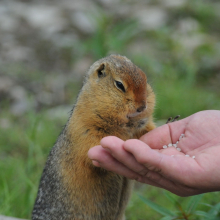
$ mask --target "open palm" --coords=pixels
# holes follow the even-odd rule
[[[89,150],[89,157],[93,160],[93,164],[127,177],[141,182],[146,183],[166,189],[180,196],[187,196],[212,191],[216,191],[220,189],[220,117],[220,111],[209,110],[197,113],[179,121],[167,124],[157,128],[141,137],[140,140],[133,139],[124,142],[116,137],[107,137],[102,140],[100,145]],[[171,143],[175,145],[182,133],[184,136],[179,142],[177,147],[169,147],[164,149],[163,146]]]

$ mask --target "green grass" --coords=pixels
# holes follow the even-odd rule
[[[155,117],[156,121],[165,120],[169,117],[179,115],[183,118],[196,112],[208,109],[215,109],[220,110],[220,81],[215,79],[219,72],[219,61],[220,53],[218,40],[220,36],[220,18],[216,7],[217,1],[210,1],[190,0],[182,8],[168,9],[170,18],[166,26],[153,30],[144,30],[140,24],[133,18],[124,19],[118,18],[113,14],[106,13],[100,8],[99,13],[93,14],[90,18],[97,21],[97,29],[94,35],[81,39],[66,51],[66,59],[65,63],[69,66],[74,66],[75,62],[85,57],[90,57],[94,61],[111,53],[117,53],[125,55],[144,70],[156,94],[156,100]],[[19,117],[11,115],[9,111],[10,101],[6,96],[0,103],[0,119],[8,120],[9,126],[4,128],[0,126],[0,214],[29,219],[36,195],[41,174],[48,154],[68,118],[68,112],[65,117],[55,118],[48,118],[47,106],[43,106],[39,112],[33,110]],[[135,189],[126,212],[127,220],[161,219],[162,215],[152,209],[140,199],[140,195],[161,206],[173,211],[179,211],[169,198],[173,197],[185,208],[190,202],[190,198],[183,198],[168,194],[164,190],[149,186],[139,184]],[[172,37],[176,30],[179,20],[189,18],[195,19],[199,27],[196,34],[201,34],[206,36],[205,42],[192,50],[187,50],[181,43],[179,39]],[[50,75],[56,76],[61,73],[46,73],[39,68],[30,68],[20,64],[11,64],[0,67],[2,71],[19,81],[28,83],[33,82],[44,83],[45,76]],[[198,205],[197,210],[208,212],[210,207],[219,203],[220,192],[206,193]],[[71,100],[76,96],[79,89],[79,83],[72,80],[65,87],[65,104],[73,104]],[[45,43],[41,49],[43,54],[50,52],[50,46]],[[50,60],[45,60],[43,65],[54,65]],[[29,93],[30,100],[36,98],[33,93]],[[140,49],[135,47],[141,42]],[[200,220],[205,218],[195,217]]]
[[[13,127],[8,129],[1,129],[0,147],[1,145],[0,159],[0,213],[5,215],[14,216],[22,218],[30,218],[30,214],[33,206],[37,191],[39,181],[45,162],[47,156],[62,128],[61,124],[64,125],[59,121],[51,121],[44,118],[42,115],[40,118],[38,114],[31,113],[23,120],[13,122]]]
[[[207,91],[202,88],[194,86],[187,86],[184,81],[176,81],[172,82],[168,80],[160,80],[162,81],[157,80],[153,85],[156,92],[157,102],[155,114],[156,119],[162,119],[159,117],[167,118],[171,116],[181,115],[181,119],[199,111],[210,109],[220,109],[220,98],[212,92]]]
[[[130,202],[126,211],[126,215],[127,219],[132,220],[141,220],[148,219],[155,220],[162,219],[163,215],[158,211],[153,210],[150,206],[144,203],[140,198],[140,196],[147,198],[151,202],[155,202],[158,206],[158,210],[166,209],[173,213],[184,212],[190,211],[195,214],[197,211],[202,211],[208,213],[213,206],[219,203],[220,192],[215,192],[203,194],[202,198],[198,198],[198,203],[195,207],[195,210],[191,210],[192,206],[191,201],[195,200],[195,196],[191,197],[183,198],[184,197],[179,197],[173,194],[162,189],[160,189],[150,186],[145,185],[139,188],[135,189]],[[187,219],[192,220],[203,220],[206,219],[197,215],[192,215]],[[186,219],[184,218],[173,218],[176,219]],[[218,215],[220,214],[217,210]]]

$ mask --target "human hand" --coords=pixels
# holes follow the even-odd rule
[[[138,181],[163,188],[181,196],[188,196],[207,192],[220,190],[220,115],[220,111],[210,110],[196,113],[184,119],[172,123],[166,124],[151,131],[140,138],[140,140],[133,139],[125,141],[113,136],[103,138],[99,146],[94,147],[89,150],[88,155],[93,161],[94,165]],[[181,153],[174,147],[170,147],[163,149],[164,145],[177,142],[182,133],[186,136],[179,141],[178,146],[181,150]],[[185,157],[186,154],[191,157]],[[191,158],[195,155],[195,159]]]

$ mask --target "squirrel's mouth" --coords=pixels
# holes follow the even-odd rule
[[[132,113],[127,114],[127,118],[133,118],[139,115],[144,112],[147,108],[146,108],[142,111],[136,111]]]
[[[142,112],[137,112],[136,110],[136,112],[128,114],[127,117],[128,118],[132,118],[137,116]]]
[[[147,108],[146,106],[144,109],[143,107],[140,111],[140,108],[135,111],[136,112],[130,113],[126,116],[128,117],[126,118],[133,118],[139,115],[144,112]]]

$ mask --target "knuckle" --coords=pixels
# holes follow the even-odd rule
[[[142,176],[146,176],[146,174],[150,171],[148,169],[144,168],[139,171],[137,172]]]
[[[142,176],[136,176],[136,178],[134,180],[138,181],[136,182],[144,183],[145,182]]]
[[[145,158],[141,155],[139,155],[136,159],[138,163],[143,164],[146,166],[145,164],[146,162]]]
[[[156,173],[150,171],[150,173],[149,171],[146,175],[146,177],[152,181],[156,182],[160,182],[161,178],[161,176]]]

